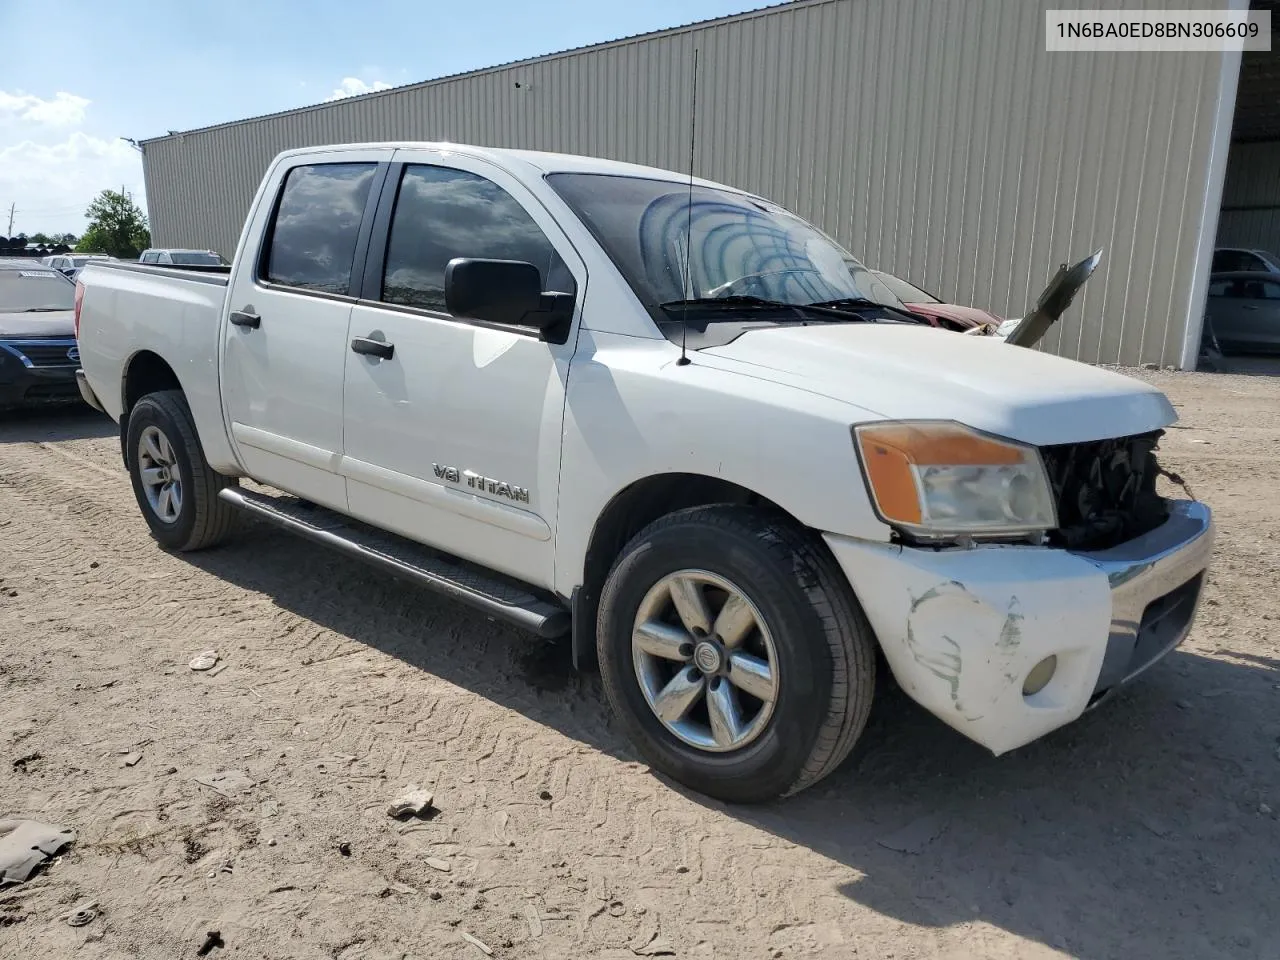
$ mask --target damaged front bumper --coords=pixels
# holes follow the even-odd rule
[[[896,679],[908,694],[955,729],[1000,755],[1071,721],[1176,648],[1190,631],[1213,545],[1214,529],[1210,509],[1199,502],[1173,501],[1168,520],[1158,528],[1112,549],[1088,552],[1015,545],[933,550],[872,543],[827,534],[827,541],[865,609]],[[1028,674],[1049,657],[1055,658],[1052,676],[1041,690],[1023,693]]]

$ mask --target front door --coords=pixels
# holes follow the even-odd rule
[[[229,322],[224,321],[221,390],[233,442],[248,473],[257,480],[336,509],[346,509],[345,482],[337,470],[343,449],[342,390],[358,243],[367,208],[376,203],[375,187],[390,151],[377,155],[367,151],[335,154],[332,160],[308,156],[303,164],[275,171],[273,200],[262,203],[248,235],[263,237],[263,246],[246,245],[228,289]]]
[[[450,316],[444,302],[444,268],[455,256],[532,261],[542,272],[543,289],[583,294],[586,277],[582,263],[551,217],[520,183],[486,162],[432,151],[398,150],[385,185],[364,280],[365,298],[351,310],[348,341],[382,341],[390,355],[381,357],[349,348],[346,355],[344,471],[351,514],[461,557],[477,559],[533,584],[551,586],[565,385],[577,330],[577,320],[564,343],[543,342],[533,330],[498,329]]]
[[[1256,273],[1214,279],[1210,285],[1208,310],[1215,334],[1224,348],[1260,352],[1280,352],[1280,278],[1275,279]]]

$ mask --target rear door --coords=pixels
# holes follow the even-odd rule
[[[553,218],[517,179],[483,160],[426,150],[400,150],[387,178],[370,247],[362,300],[351,311],[349,341],[377,340],[390,346],[386,358],[346,350],[344,469],[351,513],[356,517],[542,586],[551,586],[565,388],[578,322],[559,342],[545,342],[532,329],[497,328],[450,315],[444,303],[444,267],[454,257],[523,260],[539,266],[544,290],[576,293],[579,312],[586,283],[585,266]]]
[[[358,295],[359,271],[389,150],[364,149],[305,156],[276,168],[257,207],[247,235],[260,241],[246,243],[232,274],[228,295],[229,318],[224,320],[221,392],[231,439],[247,472],[257,480],[336,509],[346,510],[345,482],[338,472],[343,449],[342,395],[349,314]]]

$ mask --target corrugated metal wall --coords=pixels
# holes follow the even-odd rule
[[[782,7],[380,94],[153,141],[146,145],[146,190],[157,244],[232,249],[261,173],[278,150],[305,145],[389,139],[435,139],[580,153],[684,169],[688,162],[692,50],[700,49],[697,173],[764,194],[823,226],[867,263],[897,273],[948,298],[1020,316],[1059,263],[1105,247],[1103,265],[1044,347],[1086,361],[1178,364],[1187,312],[1222,63],[1217,54],[1046,54],[1044,9],[1058,4],[1020,0],[804,0]],[[1206,7],[1226,0],[1149,0],[1134,7]]]
[[[1218,245],[1260,248],[1280,254],[1280,141],[1232,144],[1230,151],[1218,230]]]

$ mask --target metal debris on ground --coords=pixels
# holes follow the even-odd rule
[[[1149,815],[1140,815],[1138,818],[1139,822],[1150,832],[1154,835],[1161,838],[1167,838],[1172,832],[1170,828],[1163,822]]]
[[[77,927],[86,925],[96,918],[99,912],[97,901],[90,900],[82,903],[73,908],[65,917],[66,921],[70,926]]]
[[[125,755],[122,761],[122,765],[126,767],[134,767],[142,758],[142,752],[134,751]]]
[[[226,770],[215,773],[198,776],[193,778],[195,782],[211,789],[220,795],[229,799],[250,789],[254,784],[244,771],[234,770]]]
[[[219,656],[216,650],[210,649],[198,653],[189,663],[190,669],[194,671],[207,671],[214,667],[218,661]]]
[[[35,870],[75,840],[75,834],[71,829],[30,820],[0,819],[0,887],[23,882],[27,880]]]
[[[660,936],[656,936],[648,943],[640,947],[632,946],[631,951],[638,956],[675,956],[675,951],[669,942]]]
[[[463,931],[460,933],[464,940],[476,947],[487,956],[491,956],[493,953],[492,949],[482,941],[467,932]]]
[[[392,802],[387,809],[387,816],[397,819],[406,819],[411,816],[424,817],[429,815],[432,809],[433,801],[433,793],[414,784],[410,784],[406,793]]]
[[[904,853],[917,854],[942,833],[944,826],[941,820],[932,815],[926,815],[913,821],[891,834],[877,841],[881,846]]]
[[[539,913],[536,907],[531,903],[526,903],[524,909],[524,914],[529,927],[530,939],[536,939],[542,936],[543,931],[543,927]]]
[[[207,672],[210,677],[216,676],[228,668],[229,664],[225,663],[221,663]]]
[[[197,951],[197,956],[206,956],[215,948],[225,948],[225,942],[217,930],[207,931],[205,939],[202,945]]]
[[[431,857],[427,857],[425,861],[427,865],[439,871],[446,872],[451,872],[451,864],[447,861],[439,858]]]

